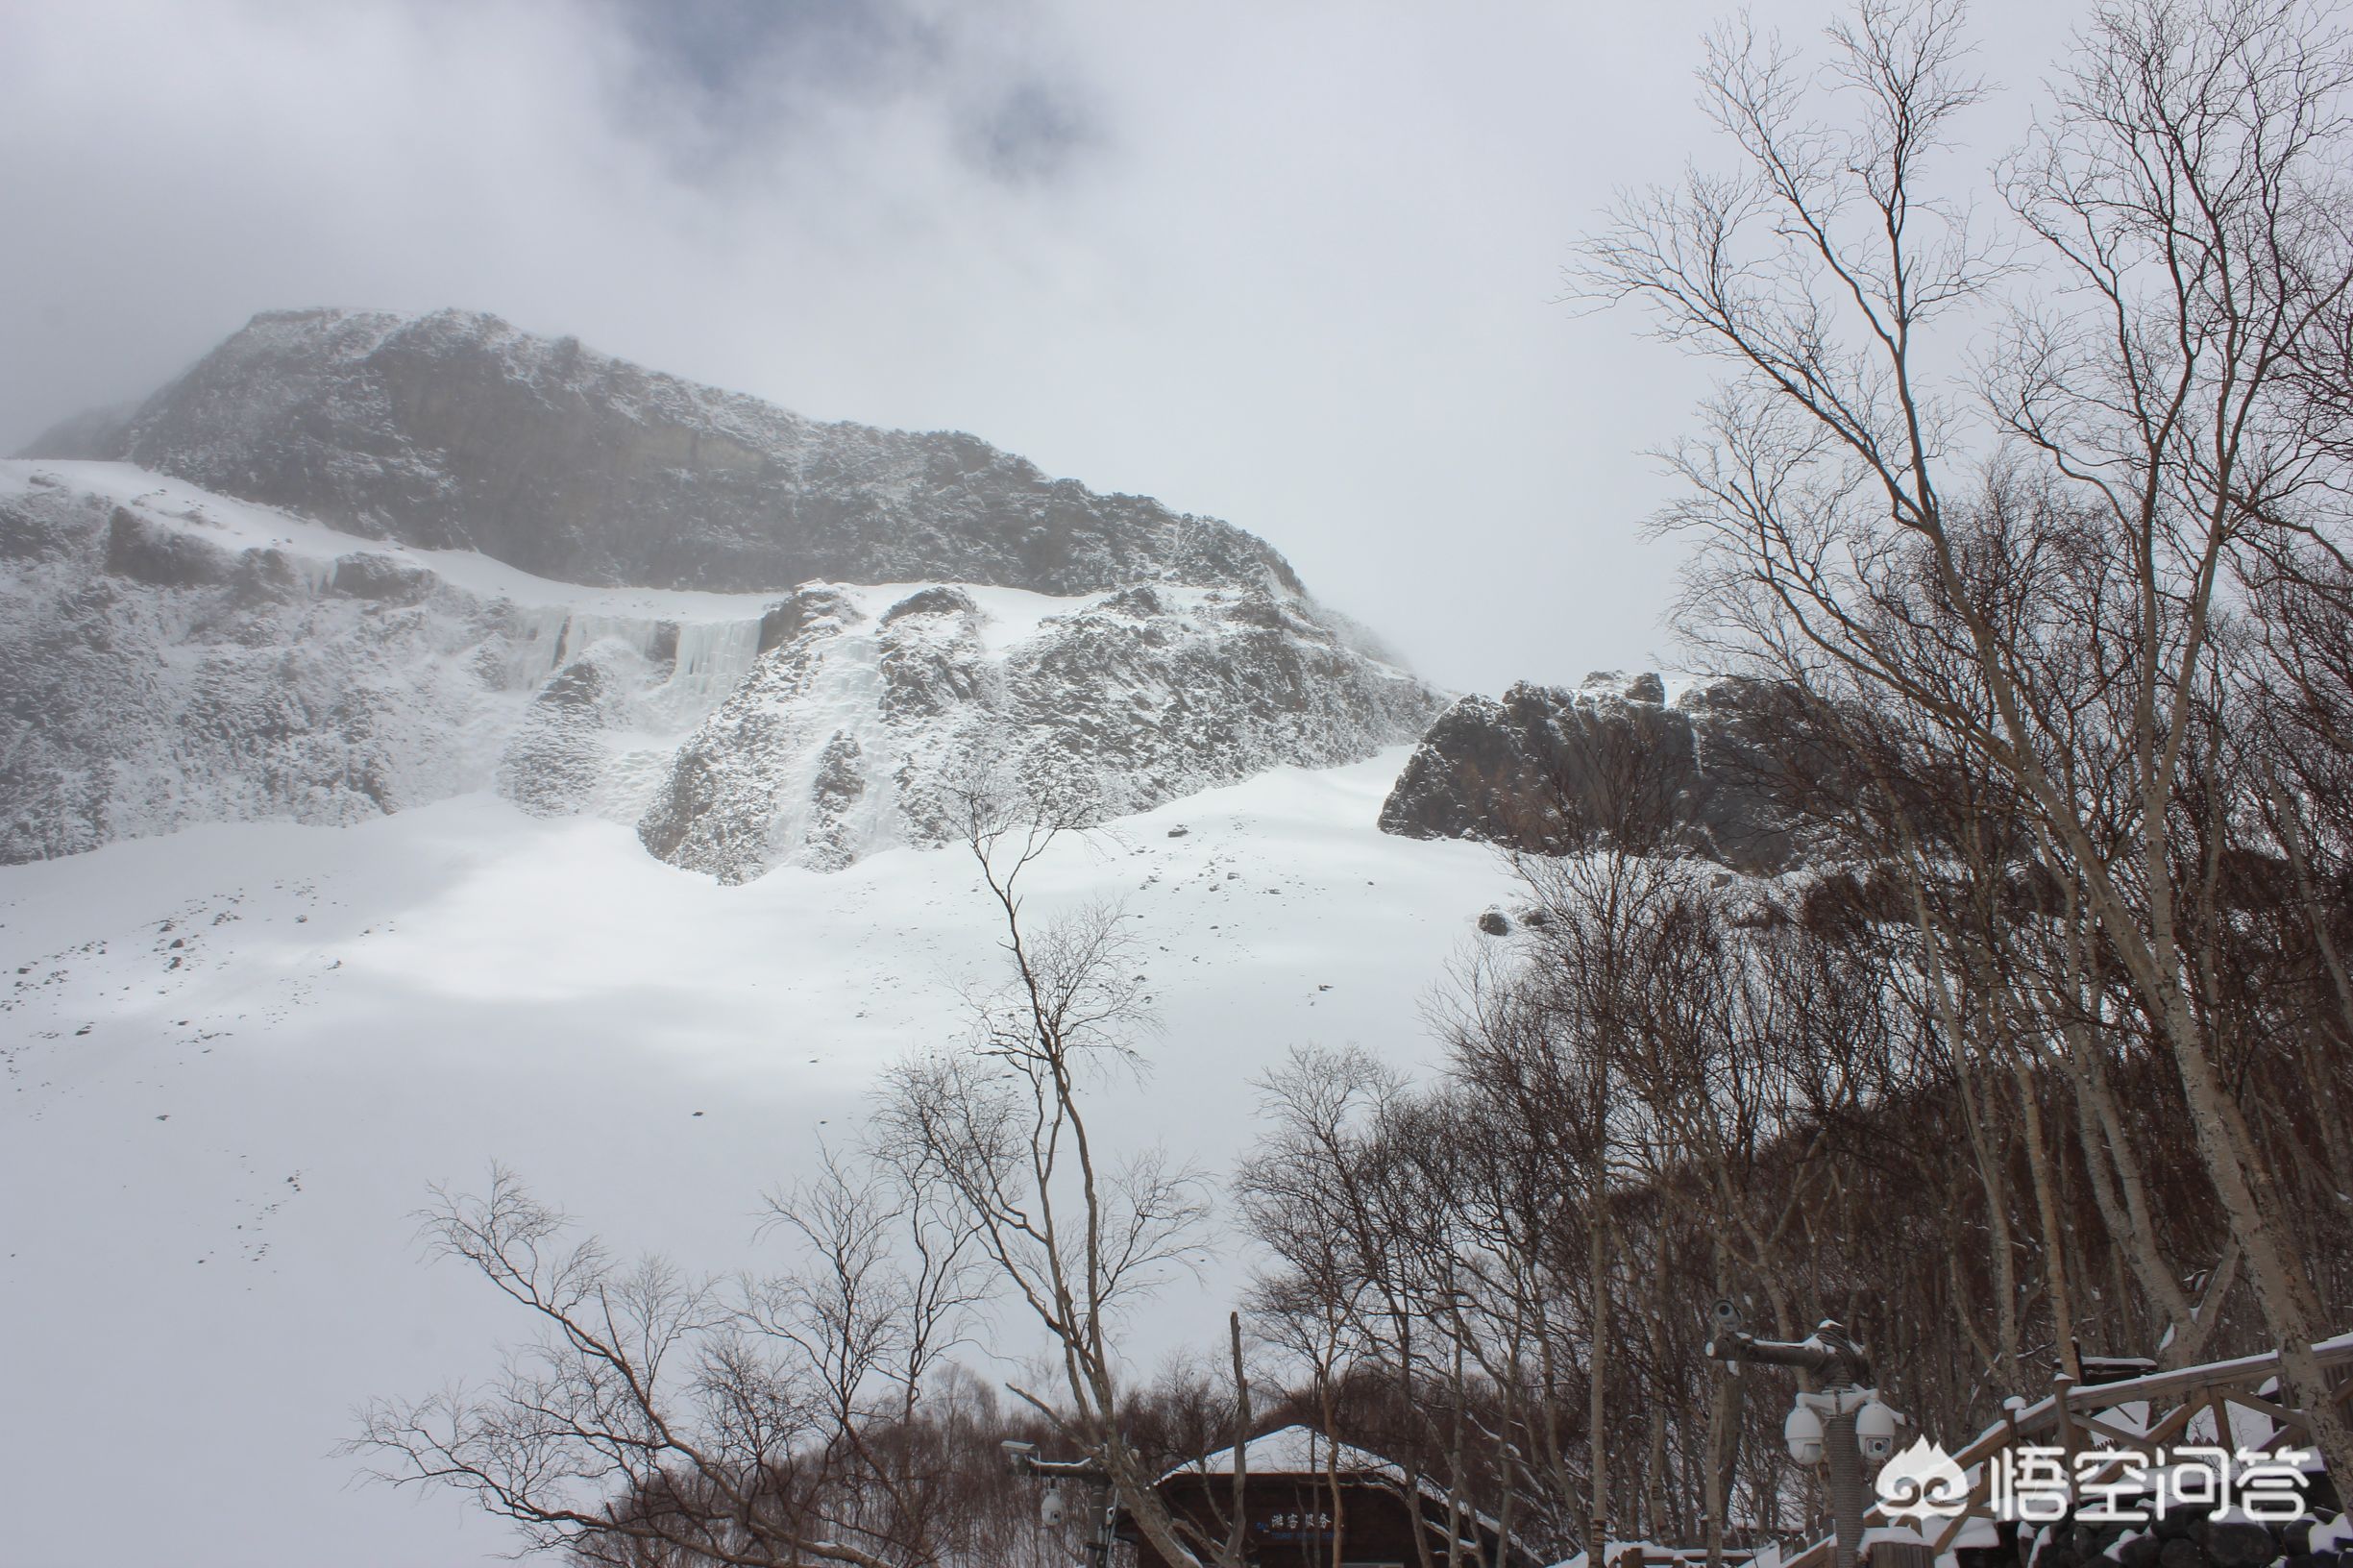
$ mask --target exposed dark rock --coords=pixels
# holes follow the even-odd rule
[[[907,616],[923,614],[969,616],[978,615],[977,606],[968,593],[952,586],[936,586],[918,591],[891,606],[881,618],[882,624],[888,625]]]
[[[620,685],[597,659],[584,657],[565,665],[535,697],[524,721],[501,755],[498,781],[500,793],[532,814],[545,817],[574,815],[587,809],[604,774],[602,733],[614,720],[621,697]]]
[[[238,603],[248,609],[294,601],[309,595],[309,579],[283,551],[274,549],[253,549],[240,552],[233,577]]]
[[[161,528],[121,507],[115,507],[109,519],[105,566],[107,573],[161,587],[188,587],[227,582],[235,575],[236,563],[229,551],[184,532]]]
[[[0,502],[0,560],[17,562],[58,559],[82,552],[99,522],[86,517],[57,516],[51,508],[32,504]]]
[[[2159,1558],[2160,1568],[2213,1568],[2212,1560],[2200,1545],[2187,1538],[2173,1538],[2166,1541],[2161,1551]]]
[[[331,591],[351,597],[399,604],[414,604],[429,595],[434,579],[428,572],[377,552],[354,552],[335,559],[331,583]]]
[[[1536,853],[1560,853],[1602,839],[1632,846],[1703,855],[1744,871],[1771,874],[1798,863],[1807,847],[1802,817],[1783,802],[1782,784],[1808,766],[1808,752],[1787,743],[1795,697],[1764,682],[1728,678],[1699,686],[1667,707],[1658,677],[1600,674],[1574,691],[1522,683],[1501,698],[1463,698],[1433,723],[1384,805],[1379,825],[1402,836],[1476,838]]]
[[[2279,1555],[2279,1544],[2267,1527],[2258,1522],[2226,1518],[2211,1522],[2205,1544],[2206,1553],[2218,1568],[2262,1568]]]
[[[944,715],[980,699],[990,677],[979,635],[981,614],[969,595],[953,587],[934,587],[908,597],[887,610],[880,621],[878,668],[882,678],[881,712],[888,721],[903,723]]]
[[[1627,698],[1631,701],[1663,705],[1666,699],[1663,678],[1654,673],[1644,673],[1625,680],[1624,688]],[[1588,677],[1589,685],[1597,677]]]
[[[863,845],[851,817],[868,791],[861,766],[863,750],[855,737],[837,731],[818,757],[817,770],[810,788],[811,808],[799,857],[800,863],[819,870],[836,870],[853,862]]]
[[[284,507],[355,532],[437,548],[473,549],[542,576],[584,583],[765,592],[818,578],[866,582],[947,578],[1067,594],[1115,589],[1147,579],[1299,590],[1293,572],[1266,544],[1222,522],[1176,514],[1148,498],[1098,494],[960,432],[912,433],[813,421],[746,396],[686,382],[560,341],[526,335],[491,315],[450,310],[414,318],[378,312],[309,310],[263,313],[121,424],[104,417],[51,431],[33,455],[125,458],[226,494]]]

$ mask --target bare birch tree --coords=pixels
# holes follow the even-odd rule
[[[971,1035],[963,1044],[916,1057],[889,1072],[876,1110],[877,1151],[910,1185],[945,1193],[1003,1287],[1048,1336],[1060,1386],[1016,1392],[1104,1470],[1137,1528],[1167,1560],[1232,1561],[1232,1541],[1170,1511],[1154,1487],[1160,1476],[1120,1427],[1124,1374],[1117,1338],[1124,1311],[1204,1257],[1208,1199],[1204,1179],[1153,1145],[1106,1143],[1091,1120],[1090,1093],[1108,1074],[1140,1069],[1136,1038],[1150,1024],[1121,911],[1096,903],[1051,922],[1027,917],[1025,876],[1060,839],[1084,830],[1086,818],[1048,796],[979,782],[957,797],[958,827],[1002,921],[1003,986],[970,994]],[[1235,1389],[1236,1426],[1247,1425],[1247,1388]]]
[[[2322,1317],[2266,1157],[2225,1080],[2189,935],[2176,837],[2197,756],[2194,706],[2212,696],[2221,588],[2257,539],[2336,527],[2337,454],[2303,435],[2292,373],[2353,281],[2345,219],[2347,44],[2324,12],[2288,0],[2127,0],[2099,10],[2061,77],[2052,116],[1998,180],[2033,275],[2009,270],[1934,163],[1980,89],[1967,71],[1961,9],[1948,0],[1868,0],[1832,31],[1829,61],[1813,73],[1776,43],[1734,32],[1716,37],[1702,79],[1746,166],[1631,201],[1586,253],[1584,287],[1649,305],[1663,335],[1728,365],[1704,435],[1674,456],[1692,493],[1665,521],[1703,543],[1687,621],[1701,636],[1826,691],[1890,698],[1926,715],[2018,792],[2047,867],[2067,877],[2180,1078],[2197,1145],[2299,1399],[2334,1465],[2353,1470],[2353,1439],[2309,1353]],[[2025,558],[2055,517],[2104,582],[2095,601],[2018,600],[1991,563]],[[2091,754],[2037,675],[2035,649],[2071,638],[2095,672],[2102,731]],[[1973,385],[1958,374],[1968,348],[1935,333],[1966,334],[2010,285],[2008,328]],[[1958,689],[1939,656],[1965,654]]]

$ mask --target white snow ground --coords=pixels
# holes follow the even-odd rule
[[[626,827],[595,819],[541,820],[477,794],[345,828],[214,825],[0,872],[0,1481],[8,1568],[105,1568],[167,1559],[179,1568],[429,1568],[489,1561],[514,1548],[511,1533],[457,1498],[354,1485],[355,1462],[331,1455],[368,1396],[421,1393],[489,1367],[493,1342],[523,1328],[486,1285],[421,1259],[412,1217],[433,1181],[475,1186],[502,1161],[614,1243],[718,1270],[758,1263],[753,1213],[761,1192],[804,1171],[820,1139],[851,1133],[878,1066],[958,1027],[952,982],[988,965],[994,934],[962,852],[888,851],[830,876],[788,869],[735,888],[651,860]],[[1417,1005],[1511,881],[1486,847],[1387,838],[1372,822],[1405,750],[1353,768],[1276,772],[1144,814],[1036,868],[1038,908],[1102,894],[1128,900],[1164,1025],[1148,1084],[1116,1091],[1112,1124],[1225,1169],[1251,1134],[1251,1080],[1293,1043],[1360,1041],[1407,1066],[1431,1059]],[[1171,1289],[1135,1341],[1147,1364],[1172,1345],[1215,1342],[1241,1263],[1230,1256],[1201,1289]]]

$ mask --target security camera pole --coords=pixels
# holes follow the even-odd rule
[[[1730,1300],[1719,1300],[1713,1310],[1715,1333],[1704,1350],[1709,1357],[1734,1363],[1752,1362],[1789,1367],[1810,1375],[1820,1391],[1800,1391],[1784,1430],[1793,1458],[1807,1466],[1826,1460],[1837,1568],[1855,1568],[1859,1554],[1866,1499],[1863,1459],[1884,1460],[1893,1451],[1896,1416],[1878,1401],[1866,1353],[1835,1320],[1825,1319],[1806,1339],[1795,1342],[1761,1340],[1742,1331],[1738,1308]]]
[[[1016,1476],[1043,1478],[1049,1482],[1041,1499],[1041,1521],[1049,1528],[1059,1527],[1064,1517],[1060,1482],[1066,1479],[1089,1486],[1092,1499],[1091,1529],[1084,1544],[1090,1568],[1109,1568],[1113,1541],[1115,1507],[1112,1500],[1112,1480],[1106,1468],[1096,1459],[1052,1460],[1039,1458],[1035,1444],[1010,1438],[999,1445]]]

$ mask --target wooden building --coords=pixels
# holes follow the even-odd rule
[[[1416,1568],[1423,1560],[1413,1538],[1420,1531],[1434,1568],[1443,1568],[1448,1556],[1448,1499],[1444,1486],[1425,1477],[1415,1483],[1403,1466],[1377,1454],[1336,1441],[1311,1427],[1294,1424],[1253,1438],[1243,1448],[1243,1508],[1247,1558],[1254,1568]],[[1233,1515],[1236,1451],[1230,1447],[1167,1472],[1155,1486],[1171,1512],[1215,1540],[1226,1539]],[[1457,1520],[1463,1568],[1539,1568],[1536,1557],[1507,1537],[1497,1520],[1465,1501]],[[1191,1562],[1171,1564],[1124,1524],[1121,1531],[1136,1547],[1138,1568],[1196,1568]]]

